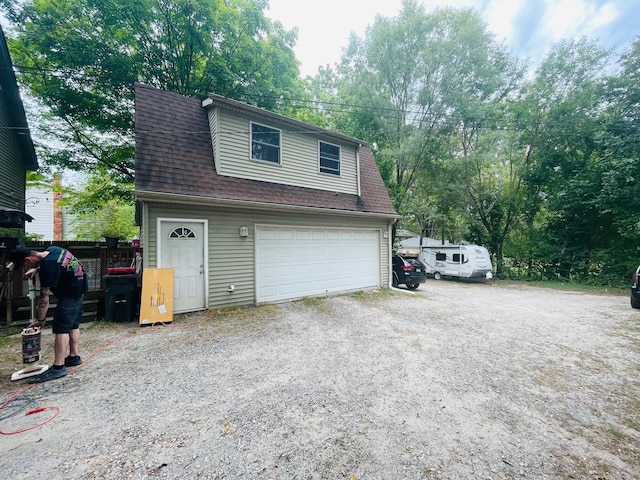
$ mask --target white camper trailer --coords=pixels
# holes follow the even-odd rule
[[[480,277],[490,279],[492,278],[492,266],[489,254],[486,248],[476,245],[442,245],[432,246],[422,246],[420,250],[419,259],[426,267],[427,274],[433,275],[437,281],[444,276],[465,278]]]

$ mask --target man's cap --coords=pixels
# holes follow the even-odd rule
[[[15,266],[19,267],[23,266],[24,259],[32,254],[32,250],[27,248],[17,248],[10,253],[10,259],[15,265]]]

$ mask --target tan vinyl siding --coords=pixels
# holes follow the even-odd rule
[[[356,156],[356,145],[338,141],[334,139],[295,130],[285,125],[276,124],[268,120],[252,119],[246,116],[219,109],[211,109],[218,111],[216,129],[218,136],[214,141],[214,151],[217,155],[216,160],[217,171],[222,175],[339,192],[358,195]],[[250,139],[251,121],[280,130],[281,134],[281,164],[277,164],[250,159]],[[341,176],[319,173],[319,160],[318,143],[319,139],[341,147]],[[213,115],[208,113],[212,132],[214,127],[211,123]]]
[[[145,265],[152,268],[157,267],[157,217],[166,218],[208,219],[208,235],[209,239],[208,252],[209,278],[209,308],[238,305],[251,305],[255,303],[255,225],[276,225],[375,230],[380,234],[380,287],[388,286],[389,240],[383,236],[388,227],[387,220],[347,216],[341,217],[326,215],[256,211],[237,209],[169,206],[164,204],[150,204],[144,219],[145,257]],[[241,227],[249,227],[249,237],[240,237],[239,232]],[[230,284],[236,285],[234,293],[230,294],[228,290]]]
[[[24,196],[26,180],[26,172],[16,138],[16,133],[15,129],[6,127],[10,124],[8,108],[4,96],[0,94],[0,171],[3,173],[0,176],[0,206],[7,208],[24,211]]]

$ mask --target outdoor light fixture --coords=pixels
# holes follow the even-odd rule
[[[240,227],[240,236],[243,237],[248,237],[249,233],[249,231],[248,227]]]

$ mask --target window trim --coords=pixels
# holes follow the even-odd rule
[[[282,130],[276,128],[268,125],[262,124],[258,122],[250,121],[249,148],[249,156],[250,160],[272,165],[282,165]],[[255,125],[271,130],[278,133],[278,143],[277,147],[278,151],[278,160],[277,162],[266,159],[254,158],[253,153],[253,146],[254,142],[253,135],[253,131],[254,125]],[[266,144],[262,143],[262,144],[272,146],[270,147],[275,147],[275,145]]]
[[[318,169],[319,173],[333,176],[334,177],[341,177],[342,171],[342,147],[339,145],[324,141],[318,139]],[[322,161],[321,146],[323,144],[338,148],[338,160],[337,158],[338,165],[337,174],[332,171],[323,171]],[[328,160],[337,161],[335,160],[324,157]],[[326,169],[328,167],[323,167]]]

